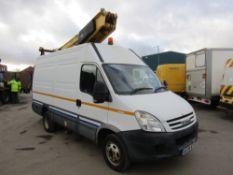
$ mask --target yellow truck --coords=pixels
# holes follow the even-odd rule
[[[233,58],[230,59],[226,61],[224,72],[222,84],[220,90],[220,106],[228,109],[233,110]]]
[[[158,66],[156,71],[155,72],[159,78],[161,82],[162,82],[166,85],[168,89],[176,93],[181,94],[183,95],[185,92],[185,64],[164,64]]]

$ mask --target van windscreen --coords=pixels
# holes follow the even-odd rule
[[[160,92],[165,90],[161,83],[153,71],[146,66],[142,65],[117,64],[104,64],[103,66],[106,73],[113,87],[113,88],[117,94],[139,94]]]

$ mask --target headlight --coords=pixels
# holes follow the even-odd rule
[[[164,132],[166,131],[162,124],[161,123],[157,118],[150,114],[146,112],[140,111],[136,111],[135,113],[135,117],[137,120],[137,121],[141,128],[142,129],[146,131],[155,132]]]

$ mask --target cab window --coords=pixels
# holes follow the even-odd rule
[[[101,73],[98,68],[94,65],[83,65],[81,69],[80,82],[80,89],[81,91],[89,94],[92,95],[93,90],[95,82],[97,81],[100,82],[104,82],[104,80],[101,74]]]

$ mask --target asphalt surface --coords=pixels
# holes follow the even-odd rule
[[[49,134],[45,132],[42,126],[41,117],[31,111],[31,95],[20,95],[20,104],[12,105],[9,104],[0,106],[0,175],[49,175],[54,174],[59,175],[70,174],[68,175],[79,174],[81,175],[86,174],[100,175],[107,174],[120,174],[108,168],[103,159],[100,149],[91,142],[85,139],[79,137],[74,134],[67,133],[63,130],[58,131],[54,134]],[[194,145],[191,153],[184,157],[178,157],[151,162],[147,162],[134,165],[124,174],[151,174],[194,175],[231,175],[233,172],[233,113],[227,113],[219,109],[212,109],[204,105],[195,103],[193,105],[198,117],[199,123],[199,137],[198,142]]]

